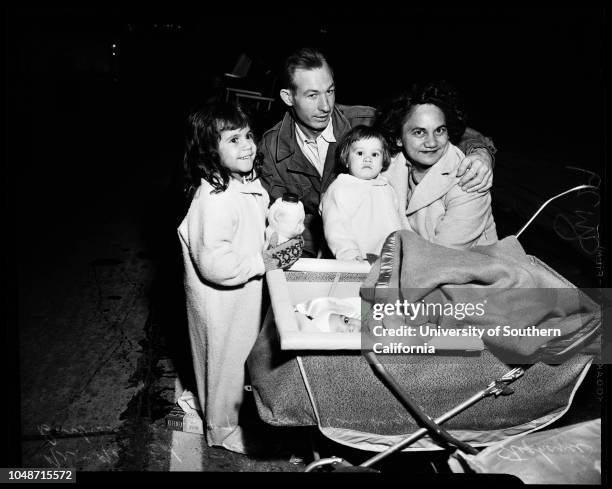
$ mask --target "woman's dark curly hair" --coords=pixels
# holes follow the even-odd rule
[[[386,139],[393,157],[403,149],[397,143],[401,138],[402,128],[406,120],[415,106],[425,104],[432,104],[441,109],[445,116],[447,129],[451,143],[456,144],[466,129],[466,116],[461,99],[455,88],[443,80],[422,85],[416,84],[412,85],[411,89],[403,92],[380,106],[376,113],[375,127],[383,134]]]
[[[221,101],[212,101],[201,107],[195,109],[188,115],[183,163],[185,182],[184,190],[185,196],[189,201],[203,178],[214,188],[213,192],[217,193],[225,191],[228,187],[231,178],[229,170],[221,164],[218,149],[222,131],[240,129],[247,127],[253,128],[251,118],[239,104]],[[252,178],[256,177],[262,162],[262,155],[258,152],[255,158],[253,170],[251,174]]]

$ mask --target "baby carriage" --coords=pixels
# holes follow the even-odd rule
[[[398,286],[397,264],[402,261],[406,243],[395,233],[388,238],[374,273],[368,263],[302,258],[288,271],[279,270],[266,274],[272,304],[260,335],[247,362],[258,413],[262,420],[274,426],[294,427],[314,426],[326,437],[342,445],[379,454],[360,465],[368,468],[396,451],[427,451],[455,445],[468,453],[474,453],[474,446],[485,447],[505,439],[543,428],[561,417],[568,409],[592,362],[592,356],[575,351],[598,334],[602,319],[587,297],[580,297],[580,304],[588,303],[591,314],[579,314],[580,327],[567,336],[543,357],[541,349],[524,364],[514,365],[476,338],[437,339],[438,355],[385,354],[383,361],[364,346],[361,333],[305,331],[302,315],[296,314],[295,305],[320,297],[351,298],[359,295],[368,279],[378,292]],[[518,247],[521,265],[551,281],[539,287],[555,287],[578,292],[574,286],[537,258],[524,254],[515,237],[508,237],[503,246]],[[307,470],[325,466],[351,465],[333,457],[314,461]],[[513,393],[508,385],[520,378],[519,387]],[[497,395],[510,394],[501,400],[496,400]],[[425,263],[424,269],[427,273],[432,265]],[[434,421],[427,413],[439,415]],[[557,355],[558,362],[548,360]]]

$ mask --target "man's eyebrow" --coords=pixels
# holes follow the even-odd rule
[[[315,89],[307,89],[303,92],[306,94],[315,93],[320,93],[320,91]],[[328,91],[332,89],[335,89],[335,83],[333,83],[324,91]]]

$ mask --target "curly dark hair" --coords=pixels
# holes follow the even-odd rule
[[[384,135],[393,156],[399,153],[402,149],[397,143],[401,137],[402,127],[415,105],[431,104],[437,106],[444,113],[450,141],[455,145],[465,131],[467,117],[464,110],[462,100],[454,87],[445,81],[435,81],[423,85],[415,84],[408,90],[401,93],[380,106],[376,113],[375,127]]]
[[[221,163],[218,149],[222,131],[240,129],[247,127],[253,127],[251,118],[241,106],[235,103],[214,100],[201,107],[192,110],[187,119],[187,124],[183,165],[185,180],[184,192],[186,197],[189,201],[203,178],[214,187],[213,192],[218,193],[226,190],[230,181],[230,172]],[[257,152],[251,177],[256,178],[262,163],[262,155]]]
[[[375,128],[362,125],[357,125],[350,130],[342,139],[338,147],[338,156],[339,164],[343,167],[347,167],[350,148],[352,144],[360,140],[367,139],[376,139],[381,140],[383,152],[383,162],[381,171],[385,171],[389,166],[391,162],[391,157],[386,139],[381,132]]]

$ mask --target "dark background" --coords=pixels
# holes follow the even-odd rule
[[[594,165],[601,161],[603,130],[604,11],[596,9],[410,9],[353,17],[331,12],[327,21],[299,10],[286,17],[248,15],[214,16],[198,10],[164,11],[109,8],[39,8],[8,11],[8,100],[20,123],[8,127],[21,135],[22,149],[33,151],[28,157],[41,165],[40,151],[49,155],[49,140],[58,143],[66,155],[70,147],[82,141],[87,148],[105,151],[115,144],[121,151],[135,151],[136,156],[170,150],[181,151],[182,124],[187,108],[213,91],[214,76],[230,70],[242,51],[254,60],[252,72],[276,71],[284,56],[300,45],[311,44],[323,49],[334,67],[340,103],[377,105],[389,93],[417,80],[446,78],[459,88],[468,102],[471,125],[490,135],[503,150],[529,152],[562,147],[560,152],[571,153],[581,164]]]

